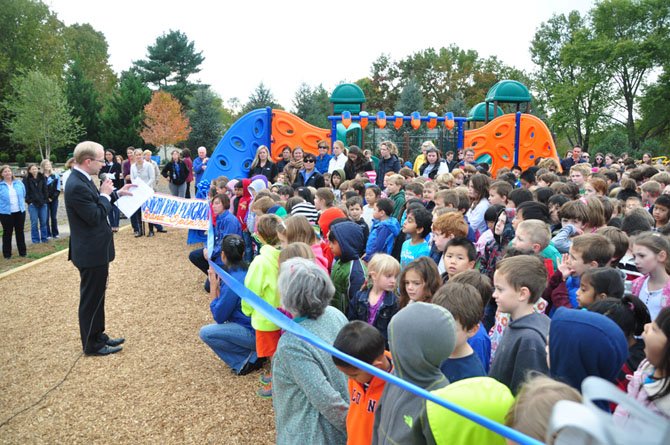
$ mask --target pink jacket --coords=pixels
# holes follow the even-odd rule
[[[320,266],[330,275],[330,271],[328,269],[328,261],[325,256],[321,246],[318,242],[310,246],[314,254],[316,264]]]
[[[650,277],[649,275],[645,275],[634,280],[631,285],[631,290],[632,294],[639,297],[641,290],[645,280]],[[664,308],[670,306],[670,281],[668,281],[664,287],[662,291],[662,297],[661,308]]]
[[[628,395],[646,407],[651,411],[665,417],[670,418],[670,395],[661,398],[653,401],[649,400],[649,396],[657,393],[663,388],[664,380],[654,380],[650,382],[646,382],[647,378],[654,373],[654,368],[645,358],[641,363],[633,375],[628,377],[630,379],[627,390]],[[614,413],[615,420],[619,423],[625,423],[630,415],[626,409],[619,405]]]

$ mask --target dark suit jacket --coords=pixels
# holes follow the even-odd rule
[[[115,254],[112,232],[107,220],[112,204],[106,197],[101,196],[93,182],[88,180],[84,174],[74,168],[66,183],[65,202],[70,229],[69,254],[68,258],[77,268],[98,267],[113,261]]]

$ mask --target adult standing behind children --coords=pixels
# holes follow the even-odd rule
[[[355,145],[350,146],[347,155],[348,159],[344,167],[347,181],[355,179],[358,174],[363,174],[369,171],[374,171],[374,168],[371,162],[367,160],[359,147]]]
[[[303,156],[303,168],[297,172],[292,186],[295,190],[300,187],[313,187],[318,189],[325,186],[325,182],[323,177],[315,168],[316,157],[310,153]]]
[[[81,339],[84,353],[88,355],[106,355],[118,352],[122,349],[119,345],[126,341],[122,338],[112,339],[105,332],[105,321],[104,302],[110,262],[114,260],[115,254],[112,232],[107,220],[112,204],[121,196],[133,194],[129,191],[135,185],[127,185],[115,192],[111,179],[104,180],[98,192],[90,177],[97,174],[104,163],[104,150],[102,145],[86,140],[75,147],[74,154],[76,165],[67,183],[65,194],[65,203],[70,229],[69,258],[79,271],[81,280],[80,287],[79,324]]]
[[[315,167],[318,172],[322,174],[328,173],[328,169],[332,155],[328,154],[329,148],[329,144],[327,140],[320,140],[317,145],[319,154],[316,158],[316,165]]]
[[[170,192],[173,196],[177,196],[183,198],[185,197],[186,187],[186,182],[189,173],[186,165],[180,158],[179,150],[174,149],[171,153],[171,161],[164,166],[161,173],[164,177],[168,178],[169,184],[168,184]]]
[[[198,148],[198,157],[194,159],[193,164],[193,171],[195,176],[195,180],[196,192],[197,190],[197,186],[201,180],[206,170],[209,159],[207,155],[207,151],[206,147],[202,146]]]
[[[105,149],[105,165],[101,168],[100,173],[105,173],[112,181],[113,185],[117,190],[122,188],[125,182],[123,177],[121,164],[116,161],[116,155],[113,149]],[[112,206],[108,219],[113,232],[118,232],[119,228],[120,212],[119,208],[116,206]]]
[[[4,165],[0,168],[0,172],[2,179],[0,182],[0,220],[3,230],[3,239],[2,243],[3,257],[10,260],[12,251],[12,232],[16,232],[16,241],[18,250],[20,256],[25,257],[27,253],[26,248],[24,232],[25,216],[25,197],[26,191],[23,182],[15,178],[9,165]]]
[[[263,175],[270,182],[274,181],[274,178],[278,175],[277,166],[270,160],[269,149],[264,145],[260,145],[257,150],[251,165],[248,177],[251,178],[257,175]]]
[[[347,380],[333,363],[330,354],[303,341],[289,332],[280,337],[273,363],[273,383],[275,390],[273,400],[277,433],[276,442],[280,444],[293,443],[318,444],[346,444],[346,420],[348,405]],[[329,305],[335,291],[333,284],[325,271],[311,261],[301,258],[291,258],[281,265],[278,283],[282,306],[292,314],[294,320],[313,335],[332,345],[340,329],[348,322],[343,314]]]
[[[47,206],[48,196],[46,181],[44,175],[40,172],[36,164],[29,164],[27,170],[28,174],[23,180],[26,192],[25,199],[29,210],[31,225],[31,238],[34,245],[41,242],[46,243],[48,239],[47,223],[48,215],[48,210]]]
[[[191,197],[190,187],[194,177],[193,174],[193,163],[191,157],[190,151],[188,148],[184,148],[181,153],[182,159],[188,171],[188,175],[186,179],[186,183],[185,198],[190,199]]]
[[[40,165],[41,169],[46,181],[47,189],[47,234],[48,238],[58,239],[59,237],[57,213],[59,203],[58,200],[61,190],[61,183],[59,175],[54,172],[51,161],[45,158]]]
[[[384,141],[379,145],[380,159],[379,165],[377,168],[376,185],[383,189],[384,179],[388,172],[398,173],[401,167],[400,161],[397,155],[397,148],[393,142],[389,141]]]
[[[332,173],[336,170],[340,169],[344,170],[344,168],[348,160],[346,150],[343,141],[335,141],[333,145],[333,155],[329,162],[328,169],[328,173]],[[343,181],[346,178],[342,178]]]

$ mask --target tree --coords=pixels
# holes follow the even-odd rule
[[[72,110],[73,116],[77,117],[84,129],[86,139],[96,141],[100,140],[100,113],[102,107],[98,99],[98,93],[95,91],[93,82],[86,78],[79,62],[75,61],[71,66],[67,74],[66,81],[66,94],[68,102]]]
[[[77,119],[71,115],[71,110],[64,94],[56,80],[37,71],[31,71],[27,75],[18,78],[13,82],[14,96],[3,104],[10,116],[6,123],[10,138],[14,143],[23,145],[29,149],[37,147],[42,159],[50,159],[52,149],[60,147],[66,144],[77,142],[83,130]]]
[[[645,88],[644,95],[639,99],[641,119],[639,126],[639,134],[642,141],[644,141],[648,138],[662,137],[667,141],[670,134],[670,64],[664,70],[655,83],[652,84]]]
[[[102,144],[108,147],[124,148],[130,146],[138,147],[143,145],[143,141],[139,134],[144,116],[144,108],[151,100],[151,91],[134,72],[128,71],[123,73],[118,87],[113,93],[102,115]]]
[[[591,135],[597,130],[602,123],[609,120],[607,109],[610,103],[609,73],[605,65],[592,55],[598,48],[586,21],[576,10],[567,15],[554,15],[548,22],[541,24],[532,41],[530,49],[532,60],[538,67],[535,73],[535,87],[551,113],[550,118],[550,125],[556,132],[564,132],[572,145],[581,145],[585,150],[589,148]]]
[[[241,115],[245,114],[253,110],[261,108],[269,107],[277,109],[283,109],[276,101],[271,91],[261,82],[250,95],[247,103],[242,108]]]
[[[640,142],[636,132],[635,117],[638,92],[651,71],[670,59],[670,3],[666,0],[606,0],[597,4],[591,11],[594,30],[600,49],[594,56],[606,62],[612,73],[617,92],[616,106],[625,112],[626,116],[625,124],[630,145],[633,150],[639,149]]]
[[[383,111],[388,112],[394,106],[398,99],[398,93],[401,80],[396,63],[392,61],[388,55],[382,54],[372,64],[370,77],[358,80],[356,83],[363,91],[366,97],[368,110],[372,112]]]
[[[112,93],[117,80],[116,76],[109,63],[108,45],[105,36],[100,31],[96,31],[91,25],[87,24],[76,24],[66,27],[63,33],[67,56],[70,66],[77,62],[84,77],[92,82],[93,87],[99,98],[106,98]]]
[[[139,134],[145,142],[163,149],[164,159],[167,159],[167,146],[176,144],[187,140],[191,131],[189,124],[189,119],[183,114],[181,104],[174,96],[164,91],[158,91],[153,93],[151,101],[144,107],[145,119],[143,123],[144,127]]]
[[[398,100],[393,110],[401,112],[408,117],[412,112],[417,111],[424,115],[424,99],[418,83],[415,78],[410,78],[401,90]],[[411,129],[408,122],[404,122],[402,127],[395,129],[391,124],[394,142],[400,147],[404,147],[404,135],[410,130],[414,136],[422,136],[426,130],[422,127],[418,130]],[[410,147],[407,147],[402,156],[407,157]]]
[[[198,86],[188,81],[189,77],[201,71],[200,66],[205,59],[201,52],[196,52],[194,42],[190,42],[185,34],[179,31],[170,30],[168,34],[164,34],[156,39],[156,43],[148,48],[147,60],[141,60],[133,62],[135,67],[142,77],[145,83],[150,83],[173,94],[186,106],[188,98]]]
[[[187,114],[192,128],[188,141],[188,145],[194,147],[204,146],[210,148],[215,147],[221,138],[223,133],[222,116],[222,100],[210,88],[206,87],[195,91],[189,102],[190,108]]]
[[[15,77],[23,75],[31,70],[39,70],[45,75],[61,77],[66,59],[62,36],[63,25],[42,1],[30,0],[2,0],[0,8],[0,82],[0,103],[5,101],[13,95],[12,81]],[[4,124],[0,124],[0,145],[8,145],[7,135],[8,131]],[[0,122],[6,122],[9,116],[0,116]]]
[[[296,92],[293,103],[295,109],[294,113],[302,119],[311,124],[321,128],[330,128],[330,122],[327,118],[330,112],[330,102],[328,93],[321,84],[313,89],[303,82]]]

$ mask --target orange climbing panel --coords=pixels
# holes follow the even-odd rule
[[[323,129],[312,125],[306,122],[297,116],[285,111],[272,109],[272,118],[271,146],[272,158],[276,161],[280,159],[282,150],[286,147],[293,149],[297,146],[301,146],[307,153],[311,153],[318,156],[318,151],[317,144],[319,140],[330,139],[330,130]]]
[[[464,136],[464,148],[475,148],[475,159],[486,154],[492,159],[491,172],[495,175],[498,169],[505,167],[511,168],[515,163],[514,155],[515,127],[515,114],[511,113],[496,118],[481,128],[465,131]],[[519,156],[516,162],[523,170],[534,165],[537,157],[559,159],[552,136],[546,124],[534,115],[522,114],[520,120],[519,143]]]

